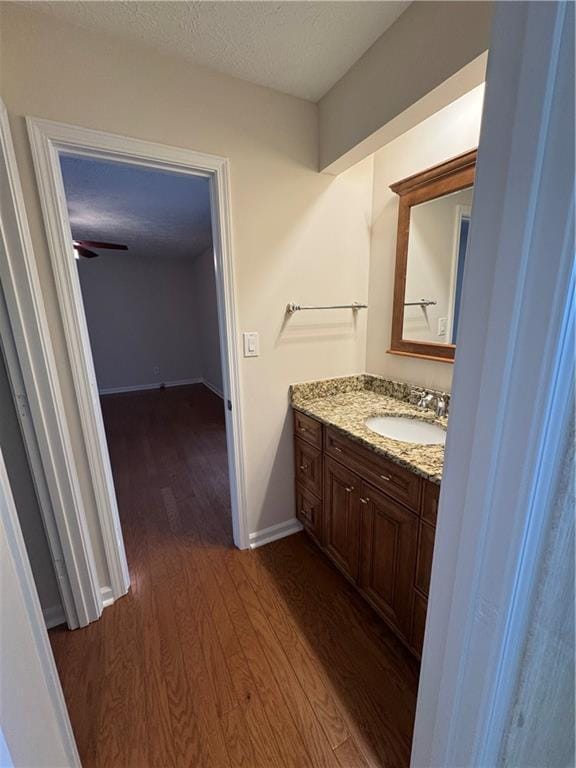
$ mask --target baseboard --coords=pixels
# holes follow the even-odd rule
[[[159,389],[163,387],[168,388],[201,383],[205,383],[203,378],[191,378],[182,380],[163,382],[158,382],[150,384],[144,384],[129,386],[106,388],[99,389],[99,394],[102,395],[117,394],[144,391]]]
[[[249,543],[250,549],[254,549],[274,541],[291,535],[303,530],[302,524],[295,518],[284,522],[255,532],[249,535]]]
[[[66,620],[63,608],[61,604],[55,605],[42,609],[44,619],[47,629],[50,629],[56,626],[66,623]]]
[[[151,384],[117,387],[99,389],[99,395],[105,395],[118,394],[159,389],[163,387],[169,388],[194,384],[202,384],[212,391],[216,395],[223,399],[223,393],[204,378],[193,378],[181,380],[155,383]]]
[[[202,383],[210,390],[215,394],[222,399],[224,398],[223,392],[218,389],[205,379],[202,379]]]
[[[115,600],[111,586],[106,586],[100,588],[103,609],[113,604]]]

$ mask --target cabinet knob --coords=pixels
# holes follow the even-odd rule
[[[305,510],[303,509],[301,509],[300,512],[300,514],[303,518],[308,519],[308,516]]]
[[[307,430],[308,429],[304,426],[299,426],[298,429],[303,432],[306,432]]]
[[[333,450],[338,453],[342,453],[342,449],[336,446],[332,446]]]
[[[368,498],[363,498],[361,497],[360,499],[361,503],[365,504],[366,506],[369,503],[370,499]]]
[[[300,470],[302,471],[306,471],[307,470],[309,465],[307,464],[301,464],[300,466]]]
[[[380,478],[387,482],[391,480],[391,476],[382,474],[380,474]]]
[[[346,492],[350,493],[354,491],[354,486],[349,486],[345,487]]]

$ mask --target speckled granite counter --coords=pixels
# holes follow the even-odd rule
[[[410,402],[410,393],[421,388],[366,374],[292,385],[290,389],[291,405],[296,409],[340,431],[351,439],[426,478],[438,484],[441,480],[444,456],[444,447],[440,445],[426,445],[402,442],[381,436],[366,427],[364,422],[369,417],[379,415],[405,416],[436,423],[446,428],[448,418],[437,418],[433,410],[423,410]],[[448,404],[450,396],[445,396]]]

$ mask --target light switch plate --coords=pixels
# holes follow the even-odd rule
[[[448,318],[446,317],[440,317],[442,318],[438,318],[437,335],[440,336],[444,336],[446,335]]]
[[[243,351],[244,357],[255,357],[259,356],[259,336],[258,332],[243,332]]]

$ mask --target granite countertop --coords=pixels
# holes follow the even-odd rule
[[[446,428],[447,417],[437,418],[434,410],[418,408],[410,400],[412,392],[421,388],[388,380],[368,374],[292,385],[290,389],[291,403],[294,408],[338,430],[353,440],[394,462],[437,484],[441,482],[444,456],[444,446],[409,443],[381,436],[366,427],[364,421],[371,416],[404,416],[434,423]],[[448,404],[449,396],[445,395]]]

